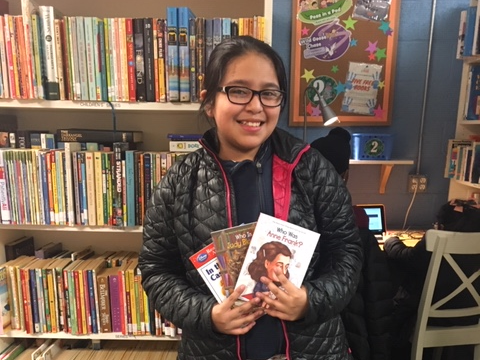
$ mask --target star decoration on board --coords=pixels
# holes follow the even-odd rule
[[[379,61],[383,58],[386,58],[386,48],[382,48],[384,49],[377,49],[376,53],[375,54],[375,55],[377,59],[377,61]]]
[[[386,33],[390,30],[391,32],[392,30],[389,25],[390,25],[390,22],[382,21],[380,27],[379,25],[379,29],[385,34],[388,34]]]
[[[350,42],[350,46],[353,47],[358,45],[358,40],[356,39],[352,39]]]
[[[393,31],[391,28],[384,33],[388,36],[392,36]]]
[[[344,92],[345,90],[345,84],[344,84],[340,82],[339,81],[335,87],[336,93],[339,94]]]
[[[368,58],[370,61],[374,61],[375,59],[375,53],[370,53],[368,57]]]
[[[339,69],[337,65],[332,66],[332,70],[331,68],[332,73],[336,73],[340,70]]]
[[[379,90],[380,89],[383,89],[385,86],[385,82],[384,81],[380,81],[378,85]]]
[[[304,78],[308,84],[310,81],[316,77],[313,75],[314,70],[308,70],[304,69],[304,75],[301,76],[301,78]]]
[[[382,118],[383,116],[383,112],[384,112],[380,105],[372,112],[374,112],[374,116],[377,118]]]
[[[375,52],[377,49],[378,40],[373,43],[369,41],[368,40],[369,46],[364,50],[367,51],[371,54]]]
[[[309,33],[309,29],[308,28],[304,26],[301,30],[301,35],[304,36],[308,36]]]
[[[350,29],[354,30],[355,28],[355,23],[358,21],[352,19],[350,15],[349,18],[347,20],[343,20],[343,21],[345,25],[345,29]]]
[[[312,107],[311,110],[311,115],[314,116],[319,116],[321,115],[321,111],[318,105],[316,107]]]

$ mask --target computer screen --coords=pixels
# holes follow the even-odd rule
[[[375,234],[380,235],[384,234],[387,230],[386,228],[385,209],[384,205],[380,204],[358,204],[360,205],[355,205],[364,209],[369,219],[369,229]]]

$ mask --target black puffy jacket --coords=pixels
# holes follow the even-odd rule
[[[216,302],[200,276],[191,263],[189,257],[211,242],[210,232],[236,225],[235,198],[230,181],[219,163],[215,130],[209,130],[202,141],[204,148],[190,154],[181,162],[174,165],[155,189],[145,215],[144,228],[144,241],[139,261],[144,289],[161,314],[183,330],[182,340],[179,349],[179,360],[227,360],[242,359],[243,350],[238,348],[237,337],[214,332],[211,321],[211,311]],[[354,293],[360,272],[362,257],[360,240],[353,216],[350,196],[343,182],[329,162],[316,151],[311,151],[306,144],[282,130],[276,129],[271,137],[273,153],[273,191],[275,216],[320,233],[321,237],[310,263],[304,283],[308,293],[309,309],[304,319],[283,323],[286,334],[288,359],[301,360],[341,360],[350,359],[343,326],[339,315]]]

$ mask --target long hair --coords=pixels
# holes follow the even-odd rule
[[[257,252],[256,258],[252,262],[248,267],[248,271],[252,279],[259,282],[261,276],[267,276],[267,271],[265,265],[265,261],[269,261],[271,262],[280,254],[292,258],[293,256],[292,252],[287,246],[280,242],[274,241],[263,244]],[[289,274],[288,269],[285,275],[289,279]]]

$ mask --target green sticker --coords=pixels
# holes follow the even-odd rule
[[[384,147],[385,149],[384,143],[381,139],[377,138],[372,138],[374,139],[370,139],[365,143],[364,150],[364,154],[368,156],[375,156],[377,157],[384,153]]]

